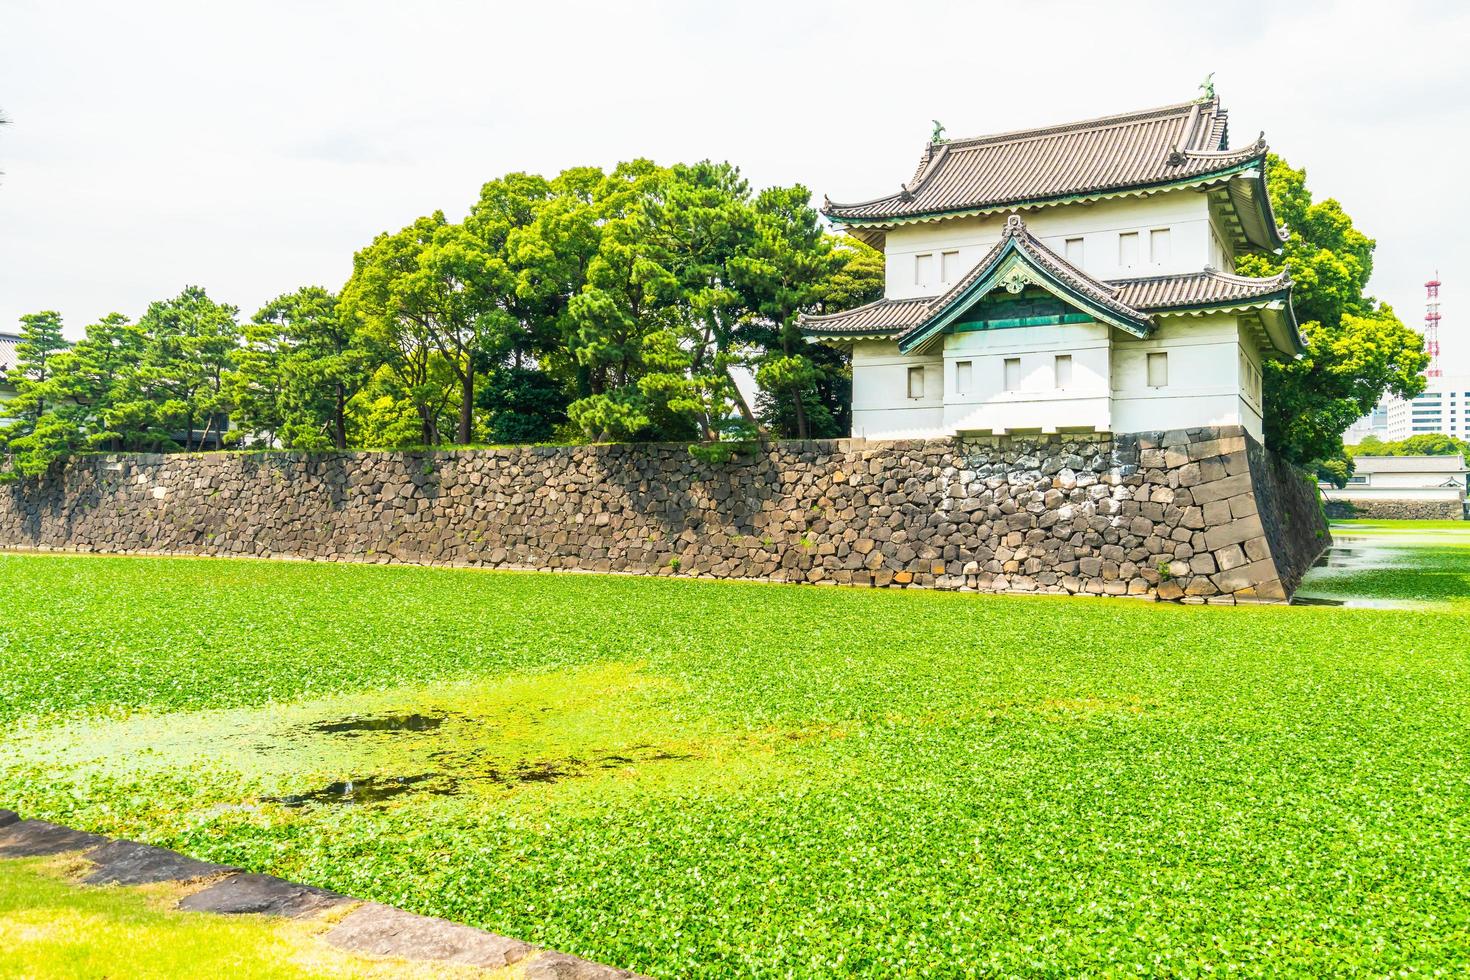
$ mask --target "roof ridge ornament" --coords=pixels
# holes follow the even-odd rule
[[[1180,166],[1187,162],[1188,158],[1184,152],[1180,149],[1177,141],[1171,144],[1170,153],[1167,159],[1168,165],[1172,167]]]
[[[931,144],[937,144],[945,142],[944,136],[945,128],[937,119],[932,119],[933,127],[931,138]]]
[[[1207,75],[1202,83],[1197,87],[1204,93],[1198,101],[1205,102],[1213,101],[1217,98],[1213,78],[1215,72],[1212,71]]]
[[[1019,214],[1013,213],[1007,219],[1005,227],[1003,231],[1003,237],[1012,238],[1016,238],[1021,237],[1026,234],[1026,227],[1024,222]]]

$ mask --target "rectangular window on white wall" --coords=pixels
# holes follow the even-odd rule
[[[1021,358],[1005,358],[1003,362],[1003,377],[1004,391],[1019,391],[1021,387],[1022,376],[1021,371]]]
[[[1072,355],[1056,355],[1054,359],[1054,386],[1059,389],[1064,389],[1070,387],[1072,383]]]
[[[1150,232],[1150,262],[1155,265],[1161,265],[1169,262],[1171,241],[1170,228],[1155,229]]]
[[[1153,352],[1147,354],[1146,372],[1147,376],[1147,386],[1155,388],[1160,388],[1168,385],[1168,354],[1164,352]]]
[[[925,395],[925,369],[921,367],[910,367],[907,374],[908,394],[909,399],[923,399]]]
[[[1135,267],[1139,260],[1139,234],[1135,232],[1120,233],[1118,241],[1118,265],[1124,269]]]
[[[955,369],[955,385],[957,394],[964,395],[971,393],[973,380],[973,366],[971,361],[957,361]]]
[[[923,253],[915,256],[915,276],[914,281],[916,286],[931,286],[934,282],[934,257],[932,253]]]
[[[1084,239],[1080,237],[1066,239],[1064,257],[1070,264],[1079,269],[1083,267],[1084,261]]]
[[[959,279],[959,258],[960,254],[958,250],[941,252],[941,282],[945,285],[951,285]]]

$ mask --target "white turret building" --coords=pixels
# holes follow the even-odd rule
[[[1265,137],[1241,149],[1228,150],[1227,114],[1213,95],[1197,101],[1069,124],[969,139],[935,140],[923,150],[915,176],[896,193],[859,204],[824,204],[823,214],[851,234],[886,253],[886,297],[850,311],[802,318],[807,338],[852,350],[854,437],[911,438],[964,434],[1125,432],[1236,424],[1262,439],[1261,369],[1264,358],[1300,356],[1305,347],[1292,312],[1288,277],[1246,278],[1230,273],[1237,255],[1250,250],[1276,251],[1284,243],[1265,190]]]

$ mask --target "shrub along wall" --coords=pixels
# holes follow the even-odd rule
[[[691,575],[872,586],[920,586],[1000,592],[1070,592],[1216,602],[1283,600],[1329,541],[1314,489],[1302,474],[1272,458],[1236,426],[1117,436],[1047,436],[884,442],[850,440],[773,443],[729,464],[700,463],[681,445],[528,447],[458,452],[109,456],[79,458],[45,477],[0,489],[0,546],[104,552],[251,556]]]

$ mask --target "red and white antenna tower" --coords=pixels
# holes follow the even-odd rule
[[[1441,317],[1439,310],[1439,289],[1441,284],[1436,273],[1435,278],[1425,283],[1427,295],[1424,326],[1425,348],[1430,360],[1426,376],[1431,379],[1440,378],[1442,374],[1439,362],[1439,324]]]

